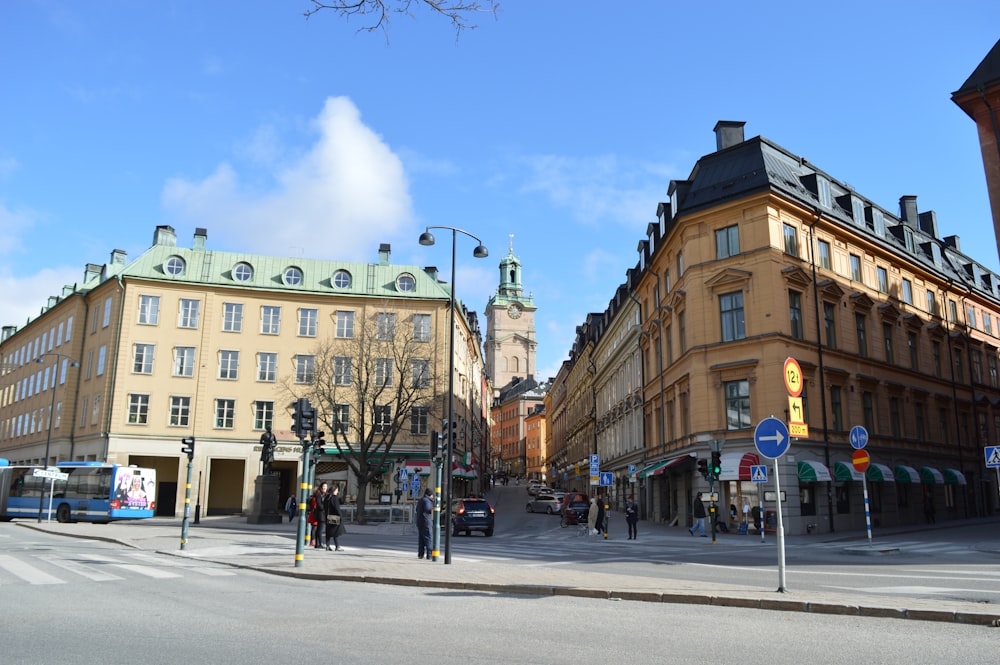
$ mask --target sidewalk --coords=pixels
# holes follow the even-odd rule
[[[962,623],[987,626],[999,625],[1000,611],[979,603],[791,590],[783,593],[757,588],[640,575],[585,571],[564,566],[520,565],[500,561],[452,559],[452,564],[416,559],[414,526],[406,524],[348,525],[343,553],[307,548],[300,566],[295,566],[296,523],[248,524],[244,516],[202,518],[199,525],[189,524],[186,549],[180,550],[181,520],[174,518],[155,518],[138,522],[117,522],[106,525],[21,521],[18,526],[65,536],[117,542],[125,546],[298,578],[484,591],[509,594],[550,595],[751,608]],[[638,541],[626,541],[623,520],[612,517],[608,547],[684,542],[689,546],[691,539],[683,527],[668,527],[640,522]],[[365,533],[393,534],[415,544],[405,552],[350,546],[350,535]],[[759,535],[740,536],[722,533],[717,541],[728,546],[773,547],[777,538],[769,533],[763,545]],[[828,540],[845,548],[859,547],[858,534],[843,535],[840,541]],[[816,535],[787,537],[786,542],[804,539],[824,539]]]

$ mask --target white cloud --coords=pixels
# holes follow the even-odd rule
[[[412,231],[414,220],[407,178],[401,161],[376,133],[362,123],[359,111],[348,98],[329,98],[314,124],[318,135],[314,144],[294,162],[272,167],[273,186],[268,192],[243,186],[235,167],[224,162],[211,174],[200,182],[176,178],[167,182],[162,195],[165,207],[184,222],[207,229],[225,246],[237,247],[241,250],[275,255],[292,254],[285,248],[304,248],[308,257],[371,261],[378,244]],[[262,129],[249,144],[256,146],[253,154],[279,154],[273,134]]]
[[[46,268],[32,275],[25,276],[11,274],[5,270],[0,276],[0,310],[3,314],[2,325],[14,325],[20,328],[30,319],[38,316],[49,297],[59,295],[64,285],[70,285],[83,279],[83,269],[82,265],[79,269],[66,267]]]
[[[0,201],[0,257],[24,250],[21,238],[31,228],[36,224],[40,217],[38,213],[30,209],[14,210],[10,209]]]

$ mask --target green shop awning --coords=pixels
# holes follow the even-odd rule
[[[912,467],[904,465],[897,465],[894,469],[895,478],[897,483],[906,484],[918,484],[921,482],[919,473]]]
[[[862,481],[864,478],[863,474],[855,469],[852,463],[840,461],[834,463],[834,479],[837,481]]]
[[[943,470],[944,482],[945,484],[960,485],[967,485],[967,481],[963,473],[955,469],[947,468]]]
[[[924,484],[944,484],[943,474],[937,469],[929,466],[925,466],[920,468],[920,475],[921,479]]]
[[[667,469],[677,464],[694,457],[691,453],[677,457],[658,461],[638,471],[637,476],[641,478],[646,478],[664,473]]]
[[[895,482],[895,478],[892,469],[886,465],[874,463],[870,463],[869,467],[866,472],[868,480],[875,482]]]
[[[798,477],[800,482],[827,482],[832,480],[829,470],[826,466],[821,463],[809,460],[797,462]]]

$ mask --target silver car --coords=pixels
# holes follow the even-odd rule
[[[552,515],[561,513],[563,502],[563,494],[547,493],[540,493],[526,504],[526,512],[536,513],[540,512]]]

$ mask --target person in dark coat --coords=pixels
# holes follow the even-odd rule
[[[339,499],[339,486],[335,485],[331,491],[326,494],[326,509],[327,523],[325,536],[326,550],[331,551],[330,542],[333,540],[335,551],[343,551],[339,544],[339,536],[343,533],[344,529],[342,522]]]
[[[705,524],[706,510],[702,498],[702,493],[698,491],[692,506],[692,514],[694,523],[689,530],[690,534],[693,536],[695,532],[700,529],[700,536],[706,537]]]
[[[314,492],[310,501],[310,524],[312,524],[311,541],[311,545],[316,548],[322,547],[321,541],[325,539],[326,529],[326,496],[328,492],[328,483],[322,482],[320,486]]]
[[[625,517],[628,528],[628,539],[636,539],[637,535],[638,507],[633,495],[629,495],[625,507]]]
[[[432,497],[432,490],[429,488],[424,491],[422,498],[418,501],[416,511],[416,522],[418,533],[418,558],[422,558],[426,557],[428,560],[432,558],[432,552],[431,535],[434,507],[434,503]]]

